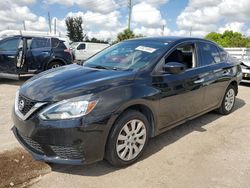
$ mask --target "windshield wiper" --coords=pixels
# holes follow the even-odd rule
[[[103,69],[108,70],[118,70],[118,68],[114,67],[108,67],[100,65],[95,65],[97,66],[91,66],[91,68]]]
[[[91,66],[91,68],[102,69],[106,69],[107,70],[111,68],[109,68],[101,65],[97,65],[95,66]]]

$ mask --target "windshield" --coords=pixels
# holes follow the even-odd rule
[[[143,68],[151,64],[152,61],[154,60],[165,51],[167,43],[158,42],[152,41],[126,41],[117,44],[106,49],[91,58],[85,62],[83,66],[97,68],[105,69],[122,70],[134,70]]]

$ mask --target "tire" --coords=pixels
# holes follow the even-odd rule
[[[113,129],[111,130],[108,141],[106,149],[106,158],[110,164],[117,167],[121,167],[129,165],[135,162],[142,154],[147,144],[149,136],[149,123],[146,117],[141,113],[134,110],[130,110],[121,115],[121,116],[115,124]]]
[[[217,112],[223,115],[227,115],[231,113],[233,109],[235,104],[236,90],[235,86],[231,85],[229,85],[226,91],[221,105],[217,110]]]
[[[54,62],[49,63],[46,70],[52,69],[55,68],[63,66],[62,65],[62,63],[57,61],[52,61]]]

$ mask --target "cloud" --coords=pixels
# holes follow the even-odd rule
[[[221,27],[218,29],[220,33],[222,33],[227,30],[231,30],[235,32],[247,33],[246,32],[247,28],[244,22],[229,22],[231,23],[227,23],[222,27]]]
[[[241,25],[240,22],[244,21],[249,20],[250,15],[250,11],[249,0],[236,0],[238,1],[232,0],[202,0],[204,1],[196,0],[190,0],[187,7],[180,14],[177,18],[177,25],[180,30],[192,30],[192,34],[203,34],[200,36],[203,36],[209,32],[214,31],[221,31],[225,28],[230,28],[234,30],[240,29]],[[228,23],[223,27],[220,27],[220,24],[224,22]],[[245,29],[240,31],[245,32]]]
[[[133,6],[132,11],[132,22],[133,22],[138,25],[140,25],[146,27],[161,28],[163,24],[164,25],[166,24],[166,20],[163,19],[159,10],[151,5],[145,2],[143,2]]]
[[[113,11],[119,7],[119,5],[113,0],[97,0],[93,1],[85,0],[45,0],[44,3],[47,4],[55,4],[55,3],[64,5],[69,6],[77,5],[78,6],[87,10],[102,13],[108,13],[112,11]]]

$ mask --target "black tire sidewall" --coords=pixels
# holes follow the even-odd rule
[[[52,61],[54,62],[50,62],[47,67],[46,70],[52,69],[52,65],[53,66],[57,64],[59,64],[61,67],[62,65],[63,64],[57,61]]]
[[[113,129],[111,131],[108,142],[108,146],[106,152],[106,159],[114,166],[121,167],[129,165],[135,162],[141,156],[145,149],[148,142],[149,136],[149,123],[146,117],[141,113],[137,111],[133,110],[129,110],[121,115],[118,119],[114,125]],[[144,145],[140,153],[133,159],[129,161],[125,161],[119,158],[119,157],[116,151],[116,144],[118,136],[121,130],[125,124],[133,119],[137,119],[143,122],[146,128],[146,140]]]

